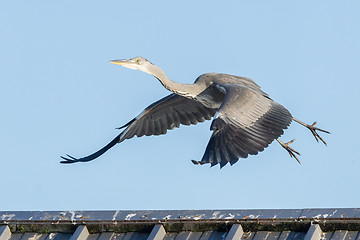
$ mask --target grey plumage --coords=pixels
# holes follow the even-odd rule
[[[171,130],[180,126],[180,124],[184,125],[197,124],[198,122],[202,122],[206,120],[210,120],[215,113],[217,109],[208,108],[196,101],[172,93],[149,106],[126,126],[127,127],[121,134],[120,142],[126,139],[130,139],[136,135],[137,137],[145,136],[166,134],[167,130]]]
[[[281,105],[272,100],[252,79],[225,74],[215,73],[204,74],[197,78],[194,84],[183,84],[171,81],[162,70],[142,57],[138,57],[126,60],[115,60],[110,62],[126,67],[143,71],[156,77],[164,87],[173,93],[148,106],[141,114],[120,128],[126,128],[107,145],[90,156],[78,159],[67,155],[61,163],[87,162],[97,158],[117,143],[136,136],[164,135],[169,130],[179,127],[181,124],[186,125],[195,124],[214,118],[211,125],[212,135],[200,162],[192,160],[194,164],[204,164],[209,163],[213,166],[219,164],[221,168],[228,163],[232,165],[237,162],[239,158],[245,158],[249,155],[255,155],[262,151],[274,140],[281,136],[293,119],[311,130],[316,139],[322,140],[315,130],[328,132],[314,127],[315,123],[311,125],[305,124],[291,116],[290,112]],[[296,156],[297,152],[284,143],[278,140],[281,145],[288,151],[290,155],[298,160]]]

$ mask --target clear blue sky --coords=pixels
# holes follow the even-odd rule
[[[232,209],[267,208],[360,207],[360,181],[359,126],[360,18],[358,1],[131,1],[5,1],[0,4],[0,92],[1,109],[0,128],[0,171],[1,185],[0,210],[71,210],[142,209]],[[328,147],[316,142],[308,130],[296,123],[292,124],[282,137],[283,142],[296,138],[293,147],[302,153],[300,165],[275,142],[263,152],[223,168],[192,165],[191,159],[200,160],[211,134],[209,130],[210,121],[197,125],[173,130],[162,136],[135,138],[119,144],[95,161],[83,164],[61,165],[59,156],[67,153],[79,158],[96,151],[119,133],[115,128],[125,124],[150,104],[169,93],[151,75],[110,64],[107,60],[143,56],[162,68],[175,81],[191,83],[203,72],[220,72],[253,78],[275,100],[287,107],[295,117],[309,123],[317,120],[319,127],[332,131],[332,135],[322,135],[328,143]]]

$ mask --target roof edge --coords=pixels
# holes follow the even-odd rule
[[[279,220],[284,219],[360,219],[360,208],[322,208],[317,209],[265,209],[243,210],[117,210],[95,211],[0,211],[0,221],[81,221],[132,221],[175,220],[220,220],[273,219]]]

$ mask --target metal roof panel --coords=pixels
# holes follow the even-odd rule
[[[360,223],[360,208],[351,209],[321,209],[237,210],[168,210],[153,211],[149,210],[133,211],[54,211],[44,212],[0,211],[0,236],[4,236],[1,240],[8,240],[9,236],[11,240],[104,240],[147,239],[165,239],[169,240],[194,239],[198,240],[213,239],[222,239],[231,240],[240,238],[249,240],[265,239],[270,240],[281,239],[359,239]]]

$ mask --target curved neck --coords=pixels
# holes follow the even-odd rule
[[[190,98],[194,98],[204,90],[205,90],[205,86],[203,89],[201,86],[193,84],[186,84],[175,82],[168,78],[162,69],[152,64],[151,63],[151,67],[149,67],[148,72],[150,74],[157,78],[160,82],[166,89],[179,95],[185,97]]]

